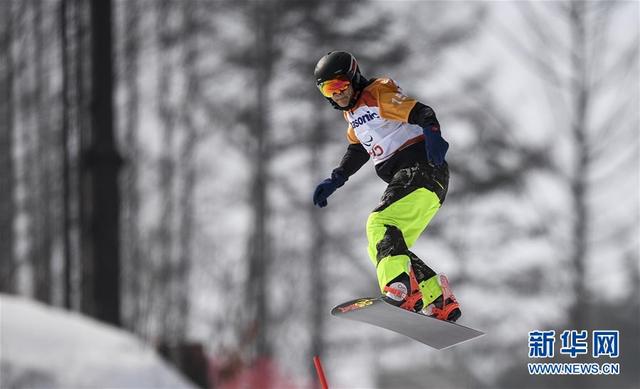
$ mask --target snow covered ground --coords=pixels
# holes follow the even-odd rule
[[[51,307],[23,298],[0,294],[0,388],[130,388],[194,388],[156,354],[154,350],[126,331],[109,326],[84,316]]]

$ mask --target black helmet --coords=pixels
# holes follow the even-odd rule
[[[339,78],[345,78],[350,82],[354,89],[354,93],[348,107],[341,107],[334,102],[331,98],[327,97],[327,99],[336,109],[345,110],[351,109],[355,104],[361,90],[368,84],[368,80],[364,78],[360,72],[358,64],[355,58],[351,53],[344,51],[333,51],[322,57],[318,62],[315,68],[314,73],[317,85],[320,85],[322,82]]]

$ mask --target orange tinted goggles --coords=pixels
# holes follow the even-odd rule
[[[345,90],[350,86],[350,82],[346,80],[335,79],[331,80],[325,81],[317,85],[323,95],[326,97],[332,97],[334,94],[339,93]]]

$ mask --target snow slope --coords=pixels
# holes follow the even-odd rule
[[[157,355],[154,350],[126,331],[115,328],[78,314],[54,308],[23,298],[0,294],[0,388],[33,388],[37,387],[58,388],[194,388]]]

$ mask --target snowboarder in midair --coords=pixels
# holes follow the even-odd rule
[[[317,87],[334,108],[341,110],[348,124],[347,137],[349,144],[339,166],[332,171],[331,176],[320,183],[314,191],[313,203],[321,208],[327,206],[327,198],[339,188],[372,157],[378,176],[388,184],[380,203],[369,216],[366,227],[369,256],[376,268],[380,289],[387,301],[397,306],[443,320],[456,321],[461,315],[460,307],[450,290],[445,276],[434,271],[409,250],[444,202],[448,187],[449,174],[445,156],[449,146],[441,135],[440,125],[432,108],[405,95],[397,84],[390,78],[365,78],[361,73],[355,57],[346,51],[333,51],[322,57],[317,64],[314,71]]]

